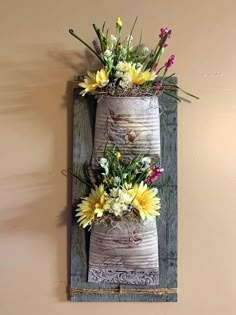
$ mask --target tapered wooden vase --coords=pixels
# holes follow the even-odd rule
[[[135,155],[142,154],[148,155],[154,158],[160,158],[160,120],[158,98],[156,97],[113,97],[105,96],[98,101],[97,106],[94,143],[94,162],[98,162],[103,152],[104,147],[106,144],[117,145],[121,152],[123,157],[131,158]]]
[[[143,223],[118,221],[111,225],[102,223],[95,223],[91,232],[88,280],[89,282],[110,283],[152,285],[159,285],[158,241],[156,220],[152,220],[141,222]],[[94,142],[93,163],[94,167],[99,162],[105,145],[116,145],[122,153],[122,157],[129,160],[140,153],[158,160],[160,159],[160,121],[158,97],[112,97],[106,96],[98,101],[97,107]]]
[[[156,222],[155,219],[150,221],[145,221],[142,223],[136,223],[120,221],[115,222],[112,224],[96,223],[93,227],[91,234],[90,244],[89,273],[88,279],[90,282],[111,283],[131,284],[152,285],[157,285],[159,281],[158,247]]]

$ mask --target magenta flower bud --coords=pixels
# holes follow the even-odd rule
[[[158,180],[161,175],[164,171],[164,169],[162,168],[158,168],[154,169],[151,175],[151,182],[154,182]]]
[[[147,178],[146,178],[144,182],[148,184],[152,184],[154,182],[158,180],[164,171],[164,169],[159,167],[156,167],[152,168],[152,170],[151,175]]]
[[[159,80],[156,84],[156,88],[159,90],[162,86],[162,84]]]
[[[161,28],[160,31],[160,33],[159,36],[161,40],[169,31],[169,30],[166,26],[165,28]],[[170,37],[170,33],[169,36],[167,37]]]
[[[165,64],[165,68],[168,69],[174,64],[175,60],[175,55],[171,55],[167,62]]]

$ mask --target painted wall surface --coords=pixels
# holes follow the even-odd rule
[[[165,2],[156,0],[134,1],[119,1],[43,0],[39,1],[21,0],[1,0],[0,21],[0,176],[0,315],[58,315],[62,314],[73,315],[81,313],[104,315],[109,314],[212,315],[236,315],[235,295],[236,291],[236,231],[235,227],[236,217],[236,106],[235,102],[236,70],[235,56],[236,52],[236,4],[234,0],[215,1],[211,0],[199,1],[182,0]],[[155,45],[160,27],[167,26],[173,30],[172,40],[166,52],[166,58],[173,53],[177,54],[175,69],[182,87],[200,96],[200,101],[179,104],[178,167],[179,199],[179,302],[174,304],[80,304],[67,302],[65,291],[67,280],[67,232],[63,215],[67,200],[67,180],[60,172],[67,167],[67,104],[72,100],[67,91],[67,83],[75,74],[84,72],[87,67],[94,68],[94,64],[81,45],[68,34],[68,28],[74,28],[88,41],[94,39],[91,23],[102,24],[105,19],[110,26],[118,15],[122,16],[129,32],[134,17],[139,15],[136,36],[142,25],[144,39],[147,45]]]

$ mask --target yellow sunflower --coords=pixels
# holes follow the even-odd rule
[[[81,204],[77,205],[80,207],[75,211],[79,212],[75,215],[79,218],[77,222],[84,228],[89,225],[91,225],[96,216],[101,217],[106,207],[106,201],[104,192],[104,185],[100,185],[99,187],[95,185],[95,189],[92,189],[90,195],[83,200]]]
[[[85,89],[81,92],[82,96],[89,92],[94,92],[97,88],[101,88],[107,85],[109,81],[109,79],[108,74],[106,69],[102,69],[99,71],[96,72],[98,73],[92,73],[88,71],[88,76],[85,76],[84,82],[79,83],[79,87],[80,86]]]
[[[148,219],[152,219],[160,215],[160,198],[157,197],[157,189],[152,188],[148,188],[148,186],[142,182],[139,184],[135,184],[131,190],[129,190],[129,194],[134,198],[132,204],[139,212],[140,216],[141,216],[142,220]]]

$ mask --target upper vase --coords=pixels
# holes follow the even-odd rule
[[[102,156],[105,145],[116,145],[123,154],[123,158],[129,159],[139,154],[144,154],[156,159],[160,159],[160,120],[158,99],[156,96],[134,97],[121,97],[105,96],[98,100],[97,105],[94,145],[93,163],[96,163]]]

